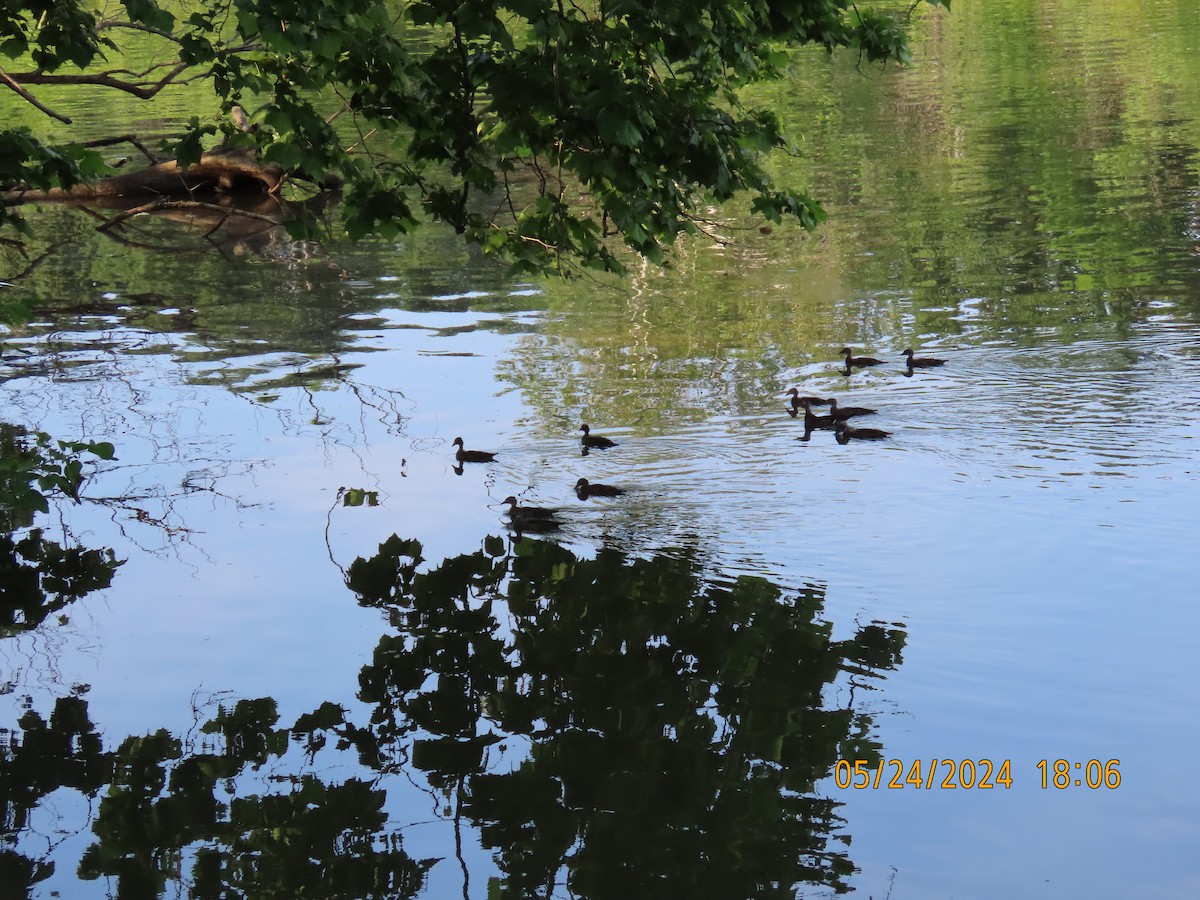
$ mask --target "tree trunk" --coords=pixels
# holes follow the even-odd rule
[[[284,177],[284,171],[276,165],[260,165],[250,150],[214,150],[203,154],[199,162],[183,169],[174,161],[163,162],[137,171],[115,175],[90,183],[77,185],[67,190],[56,188],[49,191],[7,191],[0,195],[5,203],[33,202],[55,200],[87,203],[91,200],[105,206],[104,201],[122,198],[142,202],[153,198],[208,199],[221,194],[262,195],[276,193]]]

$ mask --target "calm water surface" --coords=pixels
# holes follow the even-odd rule
[[[113,549],[122,560],[109,588],[86,593],[34,628],[9,627],[0,646],[6,747],[36,747],[36,724],[77,696],[107,752],[126,749],[90,782],[86,766],[7,761],[3,860],[35,897],[213,896],[204,854],[221,850],[232,891],[300,893],[281,873],[324,859],[302,811],[347,817],[326,870],[353,896],[825,896],[849,887],[865,897],[1195,897],[1200,800],[1184,764],[1199,741],[1197,509],[1200,505],[1200,281],[1197,277],[1200,18],[1188,3],[1001,2],[919,20],[913,71],[858,74],[852,61],[801,56],[796,84],[763,95],[795,129],[801,154],[779,165],[826,199],[831,223],[816,235],[728,227],[735,244],[689,243],[670,272],[638,271],[625,284],[519,284],[440,233],[354,247],[273,244],[236,253],[152,252],[97,237],[76,213],[49,209],[33,219],[50,241],[6,262],[4,293],[33,300],[30,320],[5,336],[0,391],[6,423],[113,442],[118,460],[98,465],[79,506],[64,505],[38,523],[61,544]],[[893,432],[887,440],[844,445],[786,415],[785,389],[877,409],[865,424]],[[1012,788],[885,787],[895,767],[933,760],[1009,761]],[[282,729],[327,703],[345,708],[319,748],[268,726],[205,726],[256,698],[271,698]],[[244,832],[204,831],[186,788],[199,759]],[[514,542],[501,513],[505,496],[563,509],[561,532]],[[884,786],[840,789],[832,762],[858,756],[884,762]],[[578,501],[571,487],[580,476],[627,488],[620,499]],[[1080,787],[1090,760],[1118,761],[1119,787]],[[1078,762],[1065,789],[1042,788],[1039,760]],[[846,344],[888,363],[843,376],[836,352]],[[298,803],[286,826],[249,802],[276,794]],[[499,453],[456,474],[450,441]],[[577,429],[585,421],[620,446],[581,455]],[[909,346],[948,364],[907,375],[899,352]],[[386,888],[360,886],[350,858],[390,872]],[[293,827],[310,842],[294,860],[269,833]],[[178,242],[178,231],[148,226],[137,243]],[[162,730],[180,745],[160,752],[149,737]],[[83,754],[80,736],[53,752]]]

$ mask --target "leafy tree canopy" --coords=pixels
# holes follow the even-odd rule
[[[398,233],[425,219],[443,222],[524,270],[560,269],[571,264],[618,271],[617,241],[656,262],[678,235],[699,228],[704,207],[746,191],[755,212],[774,222],[791,215],[810,229],[825,217],[819,203],[803,193],[776,187],[762,167],[763,154],[783,142],[773,114],[742,105],[739,88],[783,73],[789,47],[805,44],[850,48],[866,61],[909,61],[905,36],[898,18],[853,0],[456,0],[381,3],[376,0],[191,0],[160,6],[153,0],[122,0],[121,8],[78,0],[41,0],[0,10],[0,84],[50,116],[67,119],[37,97],[38,86],[67,84],[117,90],[148,99],[172,84],[206,78],[215,93],[212,119],[193,119],[168,149],[183,165],[198,160],[203,142],[222,133],[226,144],[254,148],[261,162],[340,180],[345,186],[344,223],[350,236]],[[80,146],[51,146],[27,129],[0,129],[0,185],[41,189],[68,185],[97,174],[96,156]],[[122,40],[135,33],[162,43],[157,66],[133,75],[117,56]],[[248,110],[253,128],[241,131],[229,120],[235,106]],[[949,0],[915,0],[932,5],[949,7]]]

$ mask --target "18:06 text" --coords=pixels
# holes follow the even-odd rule
[[[989,759],[961,760],[931,758],[907,763],[900,760],[883,760],[876,763],[866,760],[838,760],[834,768],[835,783],[839,788],[868,789],[940,788],[945,789],[993,789],[998,786],[1009,790],[1013,783],[1010,760],[993,761]],[[1071,787],[1102,788],[1115,789],[1121,785],[1120,759],[1103,761],[1092,759],[1082,762],[1042,759],[1037,764],[1042,789],[1052,787],[1061,790]]]

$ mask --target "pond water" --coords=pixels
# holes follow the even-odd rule
[[[30,897],[252,896],[441,897],[763,896],[1192,898],[1199,891],[1200,793],[1179,770],[1200,740],[1198,538],[1200,383],[1200,19],[1190,3],[1002,0],[917,19],[912,70],[858,71],[852,59],[799,54],[796,78],[755,98],[780,113],[799,149],[777,171],[822,197],[831,219],[813,236],[787,226],[761,232],[729,209],[725,236],[682,245],[670,270],[636,269],[626,282],[524,283],[433,228],[393,242],[324,247],[274,238],[212,250],[177,225],[147,224],[115,241],[71,209],[31,214],[40,243],[5,258],[0,301],[27,301],[30,317],[3,337],[0,395],[6,426],[114,444],[116,458],[89,466],[83,499],[16,526],[2,576],[15,610],[35,569],[46,604],[8,613],[0,639],[0,878]],[[891,436],[844,444],[788,415],[785,390],[876,409],[859,421]],[[506,496],[561,509],[560,530],[515,536],[503,518]],[[579,477],[626,488],[618,498],[576,498]],[[883,358],[886,364],[842,374],[841,347]],[[498,456],[457,470],[451,440]],[[947,364],[908,373],[900,354],[907,346]],[[582,422],[619,445],[581,454]]]

